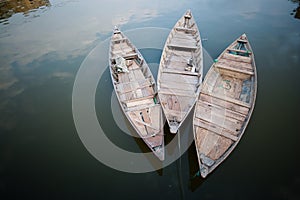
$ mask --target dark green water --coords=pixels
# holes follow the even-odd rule
[[[66,1],[50,0],[50,5],[38,8],[24,14],[20,13],[1,19],[0,28],[0,199],[234,199],[300,199],[300,175],[300,127],[300,104],[300,20],[294,17],[299,2],[284,0],[254,0],[250,2],[245,0],[235,1],[226,0],[210,1],[206,0],[142,1],[124,1],[120,0],[102,1]],[[232,41],[245,32],[250,40],[255,56],[258,74],[258,93],[254,113],[242,140],[228,159],[206,179],[192,178],[198,167],[195,149],[193,143],[179,160],[159,171],[137,174],[121,172],[107,167],[92,156],[81,142],[74,124],[72,112],[72,92],[76,75],[83,61],[92,50],[108,38],[114,25],[119,24],[122,30],[131,30],[135,28],[154,27],[171,28],[187,8],[191,8],[203,39],[203,46],[212,58],[216,58]],[[107,136],[117,145],[125,149],[136,152],[148,151],[140,140],[130,137],[117,126],[111,111],[111,97],[113,90],[107,69],[105,70],[97,89],[95,106],[99,121],[105,130],[110,130],[111,134]],[[160,57],[161,49],[145,48],[140,49],[155,75]],[[183,126],[189,135],[193,133],[189,131],[190,121]],[[164,137],[167,142],[174,138],[169,134]],[[139,38],[132,38],[133,44]],[[124,121],[124,129],[129,129]]]

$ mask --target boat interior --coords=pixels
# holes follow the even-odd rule
[[[144,60],[135,49],[124,36],[120,33],[115,33],[112,40],[113,44],[111,46],[111,65],[113,72],[114,83],[116,86],[116,92],[118,92],[120,100],[124,105],[126,109],[131,109],[138,106],[147,104],[147,105],[151,104],[154,105],[155,103],[154,99],[156,95],[155,83],[152,76],[150,70],[149,72],[148,66],[144,65]],[[120,56],[123,61],[121,65],[117,62]]]
[[[195,114],[194,122],[195,128],[196,145],[198,148],[198,152],[202,165],[200,171],[202,170],[203,176],[206,176],[210,167],[221,160],[229,154],[225,153],[238,141],[245,127],[251,107],[255,90],[253,59],[252,56],[251,49],[246,40],[241,39],[234,43],[219,57],[214,64],[213,68],[208,72],[207,77],[201,91]]]
[[[163,127],[161,109],[158,98],[156,97],[157,93],[155,85],[155,81],[147,65],[140,54],[125,36],[120,31],[115,30],[111,40],[110,59],[110,63],[113,81],[118,98],[125,112],[141,137],[156,155],[159,159],[164,160],[164,153],[163,146],[164,142],[162,128]]]
[[[195,102],[196,94],[199,90],[201,82],[202,69],[200,36],[197,31],[197,27],[190,13],[188,11],[185,16],[180,20],[177,23],[171,32],[166,42],[166,46],[162,55],[160,78],[158,85],[160,89],[160,95],[161,103],[164,109],[166,117],[170,125],[171,131],[177,131],[174,127],[178,127],[179,125],[184,119]]]

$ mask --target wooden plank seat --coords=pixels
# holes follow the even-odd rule
[[[160,85],[161,88],[177,89],[179,89],[183,90],[189,88],[192,90],[196,90],[196,89],[199,85],[200,84],[194,85],[196,84],[182,83],[177,84],[179,83],[177,82],[172,82],[164,83],[166,82],[161,82]]]
[[[131,100],[126,100],[122,101],[123,104],[124,102],[126,106],[129,107],[138,106],[143,104],[147,104],[154,103],[153,97],[154,99],[155,95],[153,94],[152,95],[146,96],[140,98],[136,98]]]
[[[191,84],[195,84],[195,85],[199,83],[199,78],[195,76],[190,76],[178,74],[168,73],[161,73],[161,76],[159,81],[162,82],[166,82],[166,83],[170,82],[174,82],[178,84],[184,83]]]
[[[140,85],[137,87],[131,87],[127,89],[124,89],[120,90],[120,89],[116,91],[122,94],[128,93],[134,91],[145,88],[149,87],[153,87],[151,86],[155,83],[151,84]]]
[[[241,106],[248,108],[251,108],[251,105],[245,102],[235,99],[228,97],[224,95],[221,95],[223,96],[217,94],[211,93],[209,93],[205,91],[201,91],[201,93],[209,96],[215,98],[225,101]]]
[[[179,74],[186,75],[196,76],[200,76],[202,75],[196,72],[184,71],[183,71],[171,69],[166,68],[162,70],[164,71],[162,72],[167,73]]]
[[[128,59],[136,58],[138,55],[137,53],[133,52],[134,53],[131,52],[129,53],[124,55],[123,58]]]
[[[115,43],[120,42],[127,41],[127,38],[119,38],[117,39],[116,39],[111,40]]]
[[[246,70],[253,71],[253,67],[252,64],[243,62],[237,62],[237,61],[223,58],[221,59],[216,63],[219,64],[223,64],[227,65],[231,67],[244,69]]]
[[[122,54],[122,57],[125,59],[132,59],[137,57],[138,55],[138,54],[134,52],[134,53],[131,51],[125,54]],[[119,55],[117,56],[115,56],[110,59],[113,60],[117,58],[119,56],[121,55]]]
[[[245,120],[246,116],[246,114],[240,113],[230,109],[218,105],[213,102],[208,102],[201,99],[198,101],[202,103],[200,105],[199,103],[197,108],[197,112],[200,106],[208,111],[218,113],[222,115],[224,114],[227,117],[241,121]]]
[[[151,105],[147,104],[143,104],[131,107],[127,107],[126,110],[127,111],[129,112],[139,110],[150,108],[157,106],[161,106],[157,104],[152,103],[154,104]]]
[[[186,69],[184,68],[188,66],[188,61],[191,57],[191,55],[186,56],[182,56],[175,55],[171,56],[170,55],[169,59],[165,60],[164,63],[165,64],[164,68],[177,68],[179,67],[181,69]]]
[[[252,52],[244,50],[241,50],[229,48],[226,50],[231,51],[243,53],[248,53],[250,56],[252,53]]]
[[[194,121],[194,125],[195,125],[203,129],[205,129],[212,132],[216,134],[230,139],[234,141],[237,141],[238,139],[238,137],[233,134],[235,133],[231,131],[222,127],[218,126],[217,124],[213,124],[204,120],[197,118],[195,118]]]
[[[123,56],[128,55],[132,53],[135,53],[135,50],[132,48],[128,46],[124,47],[119,47],[112,50],[112,53],[117,56],[113,56],[116,57],[119,55],[119,56]]]
[[[188,33],[192,33],[192,34],[196,33],[195,29],[188,28],[182,27],[176,27],[175,29],[178,31],[184,31]]]
[[[146,78],[148,79],[142,79],[134,81],[122,82],[121,82],[117,84],[116,85],[117,90],[119,90],[119,88],[124,86],[128,84],[135,84],[135,83],[144,85],[149,84],[155,84],[151,82],[151,78]]]
[[[233,134],[236,135],[242,127],[243,123],[245,118],[242,118],[242,120],[240,120],[228,117],[226,114],[225,110],[209,109],[208,109],[205,107],[201,106],[197,106],[197,111],[195,115],[195,117],[206,121],[212,124],[218,125],[218,126],[226,129],[232,131]]]
[[[185,46],[174,43],[172,43],[167,45],[169,46],[167,47],[176,49],[189,50],[195,50],[199,47],[195,46]]]
[[[247,70],[238,68],[236,67],[227,65],[223,63],[217,63],[216,62],[215,67],[223,69],[232,71],[241,73],[249,75],[254,75],[254,72],[252,71]]]
[[[248,43],[248,41],[243,39],[239,39],[236,41],[244,43]]]
[[[175,34],[172,40],[173,40],[173,43],[177,43],[182,44],[185,46],[191,46],[196,45],[196,41],[195,40],[192,36],[189,36],[181,34]]]
[[[229,102],[222,99],[216,98],[212,96],[201,93],[200,96],[200,100],[203,101],[204,101],[210,104],[213,104],[232,111],[245,115],[247,115],[249,111],[249,108],[245,107]]]
[[[193,95],[194,91],[183,90],[179,90],[167,88],[160,88],[159,93],[161,94],[170,95],[181,96],[186,97],[190,97],[195,98],[196,96],[194,93]],[[175,90],[177,91],[174,91]]]
[[[251,57],[248,57],[236,55],[231,54],[226,52],[227,53],[224,53],[222,58],[223,58],[236,61],[239,62],[252,63]]]
[[[173,37],[173,39],[181,39],[189,41],[193,41],[195,39],[193,35],[189,34],[189,35],[183,32],[176,32],[176,33]]]

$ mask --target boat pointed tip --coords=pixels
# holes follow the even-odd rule
[[[119,33],[120,31],[119,27],[116,25],[115,25],[113,29],[113,33]]]
[[[241,39],[246,39],[247,38],[246,33],[244,33],[241,35]]]
[[[154,152],[156,156],[160,161],[164,161],[165,157],[164,152],[164,147],[162,146],[158,147],[160,148],[156,148]]]
[[[172,134],[176,134],[178,131],[178,126],[170,126],[170,131]]]
[[[209,173],[208,167],[206,165],[200,164],[200,173],[202,178],[206,178]]]
[[[164,161],[165,158],[164,155],[160,155],[162,156],[158,156],[158,157],[160,161]]]
[[[164,161],[165,159],[164,152],[158,154],[157,153],[155,154],[157,158],[161,161]]]
[[[188,9],[187,10],[185,15],[191,15],[192,13],[190,8]]]

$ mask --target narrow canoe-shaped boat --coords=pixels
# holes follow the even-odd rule
[[[157,84],[158,88],[158,95],[166,118],[170,128],[170,133],[176,133],[183,122],[193,107],[198,98],[202,81],[203,67],[203,54],[200,34],[195,21],[189,9],[178,21],[173,28],[170,33],[165,44],[161,58],[158,75],[158,80]]]
[[[109,56],[109,60],[111,77],[115,92],[121,107],[126,117],[139,135],[153,152],[160,160],[164,160],[164,147],[163,124],[162,109],[157,97],[157,93],[155,80],[146,62],[138,50],[120,30],[116,26],[111,37]]]
[[[216,168],[234,149],[240,140],[247,126],[254,108],[257,89],[257,76],[254,58],[251,47],[245,34],[243,34],[228,47],[216,60],[208,72],[202,85],[200,95],[195,107],[193,122],[194,137],[196,146],[201,176],[204,178]]]

